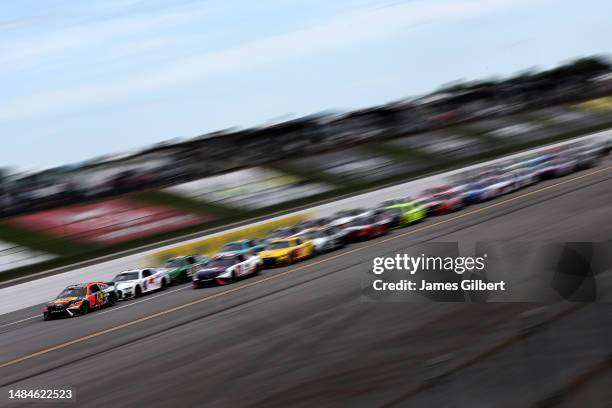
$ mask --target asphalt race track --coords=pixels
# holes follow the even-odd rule
[[[446,216],[432,218],[379,239],[350,246],[345,249],[284,268],[262,271],[260,275],[228,286],[194,290],[188,284],[76,318],[43,322],[38,306],[0,316],[0,386],[16,389],[40,386],[75,387],[78,405],[114,407],[157,406],[243,407],[334,406],[437,406],[441,407],[606,406],[612,398],[612,305],[562,303],[545,306],[534,304],[392,303],[363,302],[360,295],[360,277],[375,256],[390,255],[419,242],[494,240],[537,241],[612,241],[612,161],[608,159],[595,168],[546,182]]]

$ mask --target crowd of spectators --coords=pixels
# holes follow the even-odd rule
[[[106,158],[25,175],[0,170],[0,216],[6,216],[116,195],[147,188],[161,187],[223,173],[232,170],[264,164],[293,157],[318,154],[367,142],[378,141],[438,130],[453,125],[563,104],[578,102],[612,94],[612,67],[604,58],[592,57],[580,59],[547,71],[523,73],[508,79],[451,84],[428,95],[346,113],[325,113],[255,128],[222,131],[179,142],[159,144],[123,157]]]

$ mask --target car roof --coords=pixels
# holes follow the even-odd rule
[[[133,272],[141,272],[141,271],[149,269],[149,270],[153,270],[156,268],[142,268],[140,269],[136,269],[126,270],[119,273],[120,274],[128,273]]]
[[[84,288],[90,285],[90,283],[79,283],[66,286],[65,290],[66,289],[83,288]]]
[[[295,236],[293,236],[291,237],[279,239],[275,239],[271,240],[271,243],[278,242],[286,242],[295,240],[297,237]]]
[[[239,256],[240,255],[239,253],[229,252],[227,253],[221,253],[217,254],[210,259],[213,260],[228,258],[235,258]]]

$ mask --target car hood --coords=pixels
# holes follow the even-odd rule
[[[52,300],[49,304],[58,305],[67,305],[73,303],[82,299],[83,298],[75,297],[69,297],[65,298],[60,298]]]
[[[126,288],[131,287],[138,281],[135,280],[131,280],[129,281],[125,281],[117,282],[115,285],[116,289],[122,289]]]

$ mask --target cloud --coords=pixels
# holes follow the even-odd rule
[[[35,115],[68,110],[111,101],[191,82],[206,80],[272,64],[276,64],[361,44],[416,29],[424,24],[448,22],[502,13],[518,8],[531,6],[540,0],[470,0],[442,1],[421,0],[384,7],[358,11],[340,16],[316,26],[258,40],[236,47],[187,58],[132,78],[108,81],[16,98],[0,109],[0,121],[20,119]]]
[[[155,29],[180,25],[201,18],[205,12],[190,8],[179,8],[175,10],[162,10],[158,12],[152,12],[106,17],[102,14],[98,15],[94,19],[86,16],[84,21],[75,24],[68,19],[56,19],[63,25],[59,28],[43,27],[40,34],[21,39],[14,39],[7,36],[4,40],[0,40],[0,71],[17,71],[36,66],[44,62],[85,49],[90,49],[100,44],[104,45],[114,41],[140,33],[148,33]]]

